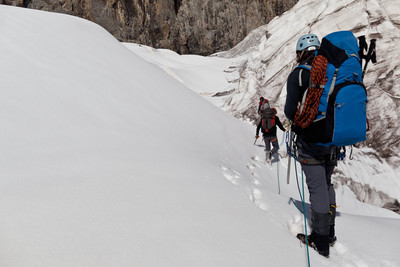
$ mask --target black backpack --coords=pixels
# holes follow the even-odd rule
[[[262,120],[261,125],[264,132],[268,132],[269,130],[275,126],[275,117],[277,112],[276,111],[274,108],[267,108],[262,111]]]

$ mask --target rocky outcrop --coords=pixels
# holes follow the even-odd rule
[[[235,1],[227,0],[0,0],[0,4],[13,5],[74,15],[93,21],[102,26],[121,41],[134,42],[151,46],[155,48],[166,48],[182,54],[193,54],[208,55],[220,51],[228,50],[237,44],[247,36],[251,30],[267,23],[273,18],[291,8],[298,0],[239,0]]]

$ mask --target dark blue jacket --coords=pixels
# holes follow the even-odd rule
[[[297,109],[298,105],[302,100],[305,90],[308,88],[310,79],[310,71],[305,69],[295,68],[290,74],[287,80],[287,94],[284,112],[287,118],[293,122]],[[302,139],[310,140],[306,130],[305,132],[301,127],[297,127],[292,124],[292,130],[298,135],[297,142],[299,157],[307,158],[320,159],[325,159],[327,163],[331,161],[327,159],[333,158],[331,164],[335,164],[336,161],[334,153],[336,153],[336,148],[321,146],[314,143],[307,141],[307,142]]]
[[[286,116],[289,120],[293,122],[297,109],[298,105],[301,101],[305,90],[309,87],[310,75],[309,71],[305,69],[295,68],[290,74],[287,80],[287,90],[286,103],[284,108],[284,112]],[[299,85],[299,79],[301,79],[302,86]],[[299,75],[301,71],[301,76]]]

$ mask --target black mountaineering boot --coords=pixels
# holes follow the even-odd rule
[[[319,254],[324,256],[327,257],[329,256],[329,229],[330,231],[329,222],[329,213],[325,214],[318,213],[314,211],[312,211],[312,232],[310,236],[310,238],[315,245],[317,250]]]
[[[306,244],[316,250],[320,254],[326,257],[329,257],[329,244],[325,250],[321,250],[323,249],[320,244],[320,248],[318,248],[315,242],[321,244],[321,242],[324,242],[324,237],[314,232],[312,232],[312,234],[307,236],[307,239],[305,235],[300,233],[296,235],[298,236],[297,237],[302,243]],[[328,236],[325,236],[325,240],[327,237]]]
[[[329,257],[329,240],[327,235],[324,236],[319,234],[315,232],[312,232],[308,239],[310,241],[311,239],[311,244],[314,244],[314,249],[316,249],[320,255],[327,257]]]
[[[335,204],[331,204],[330,206],[329,219],[329,245],[332,246],[333,246],[337,239],[335,235],[335,224],[336,210],[336,206]]]
[[[330,225],[329,238],[329,245],[332,246],[334,245],[337,240],[336,236],[335,235],[335,231],[334,227],[335,227],[334,225]]]

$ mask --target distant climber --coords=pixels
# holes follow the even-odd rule
[[[277,114],[276,108],[271,108],[268,100],[261,97],[258,110],[258,114],[260,115],[260,120],[257,126],[256,131],[256,139],[259,137],[259,133],[261,129],[263,134],[263,139],[265,143],[266,161],[271,161],[272,156],[277,160],[278,155],[277,154],[279,147],[277,135],[277,125],[282,131],[286,131],[282,124],[279,118],[276,114]],[[271,150],[271,143],[273,148]]]

